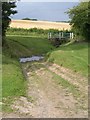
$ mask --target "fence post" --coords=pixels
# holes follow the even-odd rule
[[[73,33],[70,33],[70,39],[73,39]]]
[[[50,31],[50,40],[52,36],[51,32]]]
[[[62,33],[62,39],[63,37],[63,31]]]
[[[61,32],[59,32],[59,40],[61,37]]]
[[[72,33],[70,33],[70,40],[72,37]]]
[[[72,32],[72,36],[71,34],[73,40],[74,37]]]
[[[49,35],[50,35],[48,32],[48,38],[49,40]]]
[[[52,32],[48,33],[48,39],[51,39],[52,35],[51,33]]]

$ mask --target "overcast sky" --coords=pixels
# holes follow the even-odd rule
[[[68,9],[73,7],[74,6],[79,4],[76,2],[31,2],[33,3],[29,2],[18,2],[17,5],[17,9],[18,13],[16,15],[12,16],[12,19],[20,19],[28,17],[28,18],[41,20],[54,21],[68,21],[69,19],[68,15],[65,13]]]

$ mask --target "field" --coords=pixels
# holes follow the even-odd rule
[[[3,49],[3,104],[4,102],[3,108],[4,114],[3,112],[4,117],[8,116],[8,117],[12,116],[17,117],[35,117],[37,118],[38,116],[42,118],[45,117],[55,117],[53,118],[62,117],[60,118],[71,117],[77,118],[79,117],[83,118],[88,116],[88,88],[88,78],[88,44],[85,42],[75,43],[73,42],[66,44],[63,45],[58,48],[53,47],[46,37],[43,37],[38,34],[35,36],[30,36],[20,35],[14,36],[10,36],[10,32],[7,38],[7,42],[8,46]],[[19,58],[22,57],[26,57],[31,56],[33,55],[44,55],[45,59],[41,61],[37,62],[35,62],[19,63]]]
[[[15,28],[22,28],[26,29],[35,28],[48,29],[52,29],[65,30],[70,30],[70,26],[69,23],[65,23],[55,22],[41,21],[37,21],[25,20],[12,20],[10,26],[10,27]]]

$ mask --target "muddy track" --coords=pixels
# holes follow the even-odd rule
[[[67,80],[72,84],[76,85],[80,91],[83,91],[84,93],[88,93],[88,78],[84,77],[83,77],[78,73],[76,73],[72,71],[69,69],[63,67],[56,64],[52,64],[51,66],[47,65],[48,69],[49,69],[53,72],[60,76],[66,80]]]
[[[87,110],[88,106],[88,102],[87,97],[88,99],[87,92],[87,79],[81,76],[82,75],[77,76],[77,74],[73,74],[73,72],[63,67],[61,67],[55,64],[50,65],[46,63],[34,62],[36,63],[27,63],[23,65],[23,69],[27,74],[28,86],[27,93],[27,97],[21,97],[14,102],[13,105],[11,105],[12,108],[18,116],[22,117],[35,118],[77,118],[75,117],[79,118],[88,117],[88,112]],[[76,98],[72,90],[71,92],[66,88],[58,83],[56,79],[55,80],[55,76],[57,76],[59,76],[70,82],[70,84],[74,85],[78,86],[78,91],[76,88],[77,93],[79,91],[82,90],[81,95]],[[60,80],[59,78],[58,82]],[[55,75],[54,77],[54,73]],[[82,97],[83,96],[85,97]]]

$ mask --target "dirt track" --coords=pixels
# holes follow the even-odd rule
[[[23,65],[23,69],[27,72],[28,88],[27,93],[27,97],[21,97],[14,102],[11,106],[15,113],[18,117],[39,118],[85,118],[83,117],[87,118],[88,116],[88,94],[87,96],[88,91],[86,88],[84,93],[82,90],[80,84],[80,82],[83,83],[84,80],[84,84],[82,84],[83,89],[85,85],[87,89],[87,79],[86,79],[81,76],[77,76],[77,74],[76,74],[73,75],[71,70],[68,70],[55,64],[49,65],[46,63],[28,63]],[[69,82],[73,85],[73,84],[76,85],[76,88],[77,92],[80,92],[80,95],[77,97],[75,97],[75,93],[74,95],[72,90],[71,93],[68,89],[58,83],[58,82],[55,78],[54,74],[58,76],[61,75],[58,73],[62,73],[63,71],[64,77],[63,78],[68,80],[68,78],[72,77],[72,81],[70,78]],[[15,116],[14,114],[10,114],[12,115],[8,115],[8,117]],[[77,84],[75,84],[75,80],[76,80]],[[78,83],[78,91],[77,89],[77,85]],[[59,68],[56,70],[57,66]],[[80,79],[75,79],[77,78],[79,78]],[[74,76],[76,75],[76,77]]]
[[[42,21],[32,21],[28,20],[30,21],[26,20],[12,20],[10,26],[10,27],[15,28],[22,28],[26,29],[35,28],[50,29],[55,29],[64,30],[62,29],[67,30],[65,29],[70,30],[71,27],[70,27],[69,23],[58,22],[54,22]]]

